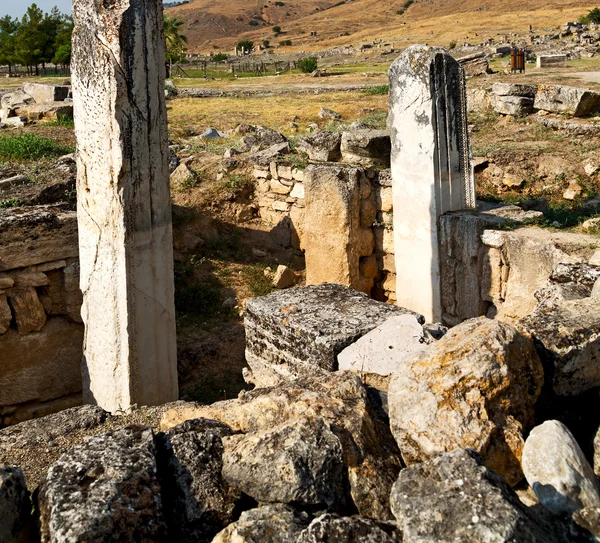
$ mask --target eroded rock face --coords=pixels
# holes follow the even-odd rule
[[[298,145],[298,150],[307,154],[309,159],[313,161],[324,162],[338,161],[341,157],[340,147],[342,136],[340,132],[320,131],[312,135],[303,138]]]
[[[474,543],[502,542],[511,543],[557,542],[565,540],[553,533],[553,529],[534,517],[505,482],[494,473],[484,467],[478,455],[472,450],[458,449],[423,463],[402,470],[392,490],[391,499],[392,510],[402,533],[404,543],[453,543],[459,541]]]
[[[211,543],[287,543],[294,542],[300,533],[310,520],[307,514],[295,511],[291,507],[280,504],[263,506],[258,508],[243,512],[239,520],[231,524],[216,536]]]
[[[600,110],[600,93],[595,92],[588,89],[572,87],[563,85],[540,85],[536,94],[535,101],[535,108],[555,113],[566,113],[577,117],[587,115]]]
[[[329,514],[325,514],[315,519],[299,536],[296,543],[399,543],[403,540],[401,533],[393,523],[373,520],[359,517],[339,517]]]
[[[161,428],[170,428],[185,420],[202,417],[221,421],[235,430],[247,433],[268,431],[290,421],[303,417],[321,417],[326,420],[341,443],[344,463],[347,469],[352,499],[361,516],[386,520],[390,518],[389,503],[389,491],[397,476],[401,463],[398,450],[386,422],[379,419],[359,378],[349,372],[338,372],[312,375],[282,386],[255,390],[243,394],[237,399],[206,406],[187,404],[172,409],[164,414],[161,424]]]
[[[541,504],[555,514],[570,514],[587,507],[600,507],[600,486],[592,469],[571,433],[562,423],[552,420],[534,428],[527,439],[523,452],[522,465],[528,483],[536,494]]]
[[[181,542],[210,542],[215,535],[233,521],[234,508],[241,496],[239,490],[230,486],[221,474],[223,463],[223,438],[230,436],[234,433],[229,427],[216,421],[201,419],[187,421],[163,434],[159,435],[159,459],[161,467],[164,510],[169,529],[170,536]]]
[[[253,373],[245,378],[258,386],[272,386],[300,376],[310,377],[323,371],[328,372],[338,369],[337,355],[345,348],[392,316],[412,313],[400,308],[372,300],[365,295],[340,285],[327,284],[290,289],[248,301],[244,321],[246,333],[246,359]],[[421,323],[423,317],[417,317]]]
[[[43,542],[110,540],[117,534],[121,540],[134,541],[163,541],[166,536],[159,482],[157,476],[154,441],[152,431],[144,427],[130,427],[105,434],[94,438],[64,454],[50,469],[41,486],[39,497],[41,536]]]
[[[30,535],[31,524],[31,503],[29,494],[22,471],[18,468],[8,467],[0,467],[0,541],[3,543],[25,543],[34,539]]]
[[[543,380],[543,370],[532,341],[521,335],[512,326],[484,318],[468,320],[450,330],[441,340],[407,358],[392,377],[389,389],[389,399],[391,428],[406,463],[411,465],[457,448],[472,448],[481,454],[486,466],[505,477],[512,486],[523,478],[520,461],[524,443],[523,432],[533,424],[535,402],[540,393]]]
[[[15,318],[18,331],[20,335],[26,335],[32,332],[38,332],[43,328],[46,323],[46,316],[44,308],[39,299],[35,288],[30,287],[24,288],[16,288],[10,291],[9,299]]]
[[[331,430],[329,424],[321,417],[311,418],[301,417],[261,432],[224,438],[225,452],[223,458],[223,476],[233,487],[238,488],[261,503],[291,503],[310,508],[323,508],[333,511],[341,511],[346,508],[348,491],[340,441]]]
[[[600,385],[600,321],[597,316],[600,312],[600,298],[566,299],[562,298],[550,303],[542,303],[527,317],[521,320],[517,326],[533,336],[543,364],[547,382],[551,383],[554,393],[561,396],[574,396]]]

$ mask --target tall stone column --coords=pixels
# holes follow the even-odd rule
[[[164,93],[165,65],[162,0],[73,0],[74,21],[72,76],[78,156],[77,192],[81,275],[80,283],[83,296],[82,316],[85,326],[83,369],[84,399],[112,412],[133,405],[155,405],[178,399],[170,189],[169,184],[167,123]]]
[[[394,62],[389,71],[390,85],[388,126],[391,130],[395,261],[397,277],[397,304],[424,315],[428,321],[442,321],[442,312],[440,277],[440,246],[438,236],[438,218],[448,212],[475,208],[475,190],[467,123],[464,73],[461,67],[444,49],[416,45],[409,48]]]

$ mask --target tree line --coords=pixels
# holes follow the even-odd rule
[[[8,65],[10,75],[15,65],[20,65],[26,67],[29,73],[39,75],[39,67],[51,63],[55,65],[67,66],[71,59],[71,39],[73,28],[73,22],[71,17],[63,14],[55,7],[49,13],[45,13],[34,2],[20,20],[7,15],[0,19],[0,65]]]

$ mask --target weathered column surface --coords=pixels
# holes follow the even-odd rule
[[[407,49],[390,67],[389,126],[391,130],[395,259],[397,274],[397,304],[423,314],[428,321],[442,321],[438,228],[438,217],[448,212],[475,208],[475,196],[469,139],[467,129],[465,84],[463,69],[444,49],[416,45]]]
[[[134,405],[155,405],[178,399],[171,220],[166,109],[164,98],[165,60],[161,0],[73,0],[74,25],[72,70],[78,156],[78,213],[81,268],[81,287],[84,298],[82,312],[85,328],[83,369],[85,399],[113,412]]]

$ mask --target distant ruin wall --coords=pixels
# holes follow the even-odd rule
[[[0,427],[61,410],[81,403],[81,364],[83,337],[83,326],[80,315],[81,295],[79,288],[79,271],[77,225],[76,214],[59,206],[41,206],[0,211]]]

